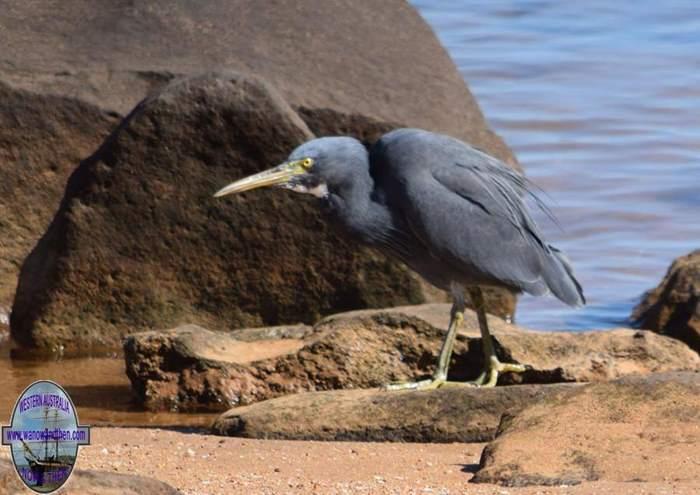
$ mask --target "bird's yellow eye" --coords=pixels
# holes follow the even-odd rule
[[[306,159],[302,160],[302,166],[307,170],[311,168],[313,164],[313,160],[310,158],[304,158]]]

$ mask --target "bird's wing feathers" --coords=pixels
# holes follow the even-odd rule
[[[454,138],[417,129],[400,129],[385,135],[373,149],[373,177],[393,210],[400,212],[402,223],[429,253],[431,257],[448,266],[434,270],[444,274],[446,268],[453,273],[453,280],[475,285],[504,285],[538,295],[550,291],[567,304],[579,305],[585,302],[580,286],[574,277],[570,266],[562,254],[547,244],[526,207],[525,198],[529,197],[552,218],[552,214],[534,192],[535,187],[523,176],[496,159]]]
[[[530,196],[541,209],[554,220],[553,215],[533,191],[530,183],[526,178],[492,158],[476,151],[468,161],[462,160],[442,166],[438,165],[432,168],[432,177],[450,192],[478,208],[469,218],[464,218],[462,228],[469,232],[467,238],[479,235],[479,246],[488,246],[488,253],[477,249],[476,253],[461,250],[479,269],[492,276],[533,294],[538,295],[551,291],[560,299],[570,305],[579,306],[586,303],[582,288],[574,276],[572,267],[563,253],[546,243],[524,202],[524,197]]]
[[[456,161],[452,164],[438,165],[432,169],[432,176],[449,191],[478,206],[486,213],[508,222],[524,239],[535,242],[548,253],[549,249],[542,237],[524,202],[524,196],[530,196],[541,209],[551,218],[556,221],[548,208],[532,190],[530,182],[522,175],[479,151],[473,150],[476,156]]]
[[[486,276],[537,294],[546,293],[547,287],[540,275],[541,268],[539,251],[549,252],[549,248],[527,210],[521,195],[529,191],[522,177],[501,165],[471,159],[432,167],[431,174],[435,182],[435,186],[442,187],[441,199],[451,205],[451,210],[462,214],[453,216],[447,221],[450,225],[448,229],[435,229],[431,223],[445,220],[423,218],[421,225],[427,226],[432,243],[448,242],[450,254],[477,269]],[[432,215],[427,210],[420,215]],[[445,240],[449,232],[451,241]]]

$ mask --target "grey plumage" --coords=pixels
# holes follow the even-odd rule
[[[286,162],[274,168],[230,184],[218,192],[217,196],[273,185],[317,196],[334,223],[357,239],[401,260],[435,286],[450,291],[453,297],[450,323],[432,379],[393,385],[388,388],[435,388],[445,384],[454,342],[465,308],[464,292],[468,291],[477,314],[483,342],[484,370],[471,385],[495,386],[500,373],[523,373],[529,369],[524,364],[500,362],[490,336],[481,287],[503,287],[514,291],[542,295],[550,292],[567,304],[578,306],[585,304],[583,292],[565,255],[547,243],[528,210],[524,199],[529,197],[551,217],[550,213],[528,180],[496,159],[454,138],[418,129],[399,129],[385,135],[368,151],[358,140],[348,137],[328,137],[311,140],[293,151]]]
[[[585,299],[569,263],[563,254],[548,244],[528,211],[524,198],[529,196],[547,213],[551,215],[526,178],[494,158],[454,138],[418,129],[399,129],[386,134],[367,152],[360,142],[348,137],[320,138],[301,145],[290,156],[290,160],[308,156],[315,160],[312,178],[327,183],[328,193],[324,199],[328,212],[354,236],[400,259],[434,285],[446,290],[454,283],[467,287],[474,286],[506,287],[514,291],[542,295],[550,292],[565,303],[575,306],[584,305]]]

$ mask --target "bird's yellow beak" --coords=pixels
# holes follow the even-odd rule
[[[263,187],[286,184],[292,177],[302,174],[306,172],[301,160],[286,162],[276,167],[250,176],[232,183],[226,186],[215,193],[213,197],[219,197]]]

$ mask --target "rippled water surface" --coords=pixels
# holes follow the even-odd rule
[[[518,309],[518,322],[527,326],[551,329],[605,328],[623,324],[642,293],[658,283],[672,259],[700,246],[700,2],[690,0],[618,2],[591,0],[583,2],[539,1],[452,1],[416,0],[412,2],[429,22],[465,77],[491,124],[516,153],[528,176],[548,192],[550,204],[563,227],[563,232],[538,214],[539,222],[551,242],[569,253],[590,303],[584,310],[572,310],[551,299],[524,297]]]

